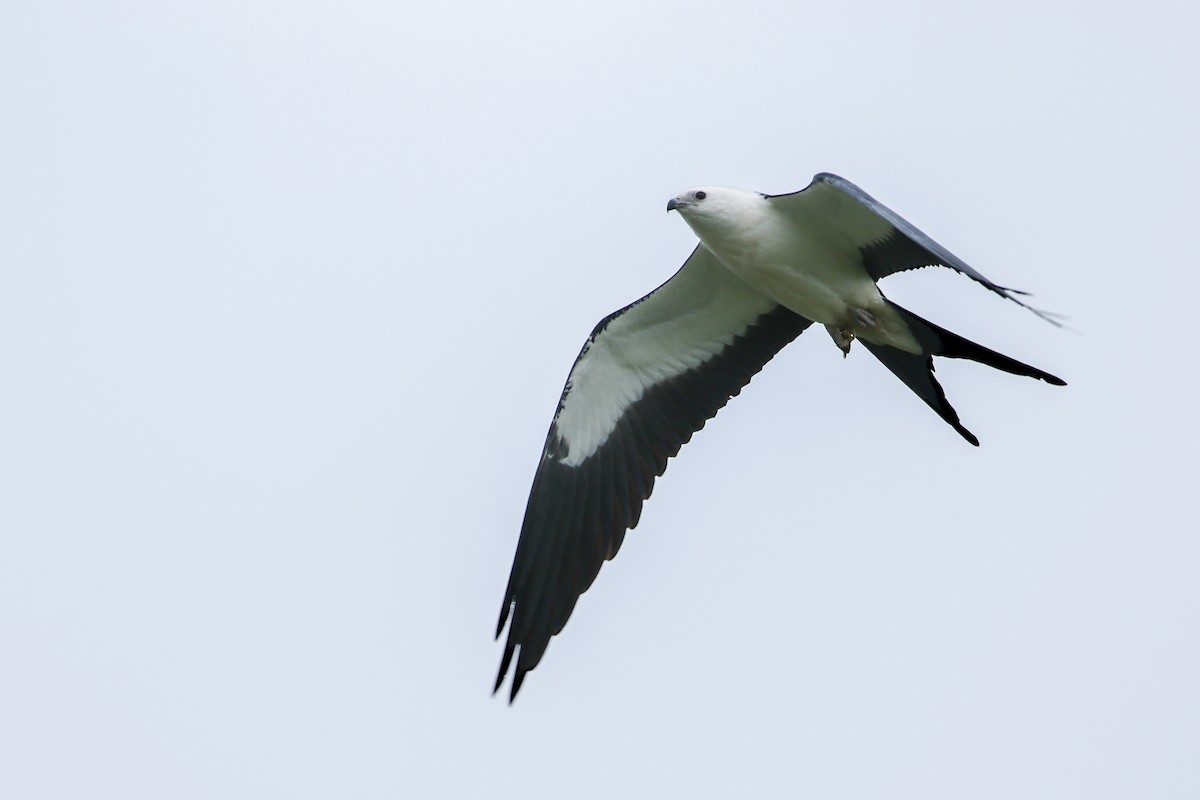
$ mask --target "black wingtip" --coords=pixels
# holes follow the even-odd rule
[[[493,691],[493,695],[498,691],[509,669],[515,649],[515,645],[512,641],[506,642],[501,664],[499,668]]]
[[[526,671],[519,668],[514,675],[508,703],[511,705],[515,699],[523,681],[524,677]]]
[[[511,601],[507,598],[502,607],[495,634],[493,639],[498,639],[500,636],[508,619],[511,608]]]

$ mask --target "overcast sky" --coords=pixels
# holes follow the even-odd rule
[[[0,33],[0,790],[6,798],[782,797],[859,798],[1194,798],[1200,795],[1200,537],[1195,527],[1199,394],[1194,344],[1200,62],[1188,3],[813,3],[237,2],[9,3]],[[1062,331],[945,269],[894,276],[882,288],[901,304],[947,328],[1067,379],[1063,389],[962,362],[940,362],[938,378],[982,448],[971,448],[860,347],[845,360],[820,329],[800,337],[673,460],[641,519],[511,705],[489,693],[502,648],[491,638],[539,450],[569,366],[595,322],[668,278],[694,246],[691,232],[664,202],[699,183],[792,192],[821,170],[850,178],[998,283],[1035,292],[1034,304],[1071,317]]]

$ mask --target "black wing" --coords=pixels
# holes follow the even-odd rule
[[[780,350],[811,323],[775,303],[728,272],[703,246],[699,246],[676,275],[649,295],[603,320],[594,330],[574,364],[560,400],[533,483],[496,633],[498,638],[511,614],[511,622],[495,687],[497,691],[517,654],[509,701],[515,697],[527,672],[539,663],[552,636],[562,631],[580,595],[591,585],[604,561],[615,557],[626,531],[636,526],[643,505],[670,458]]]
[[[1048,313],[1028,305],[1015,296],[1028,294],[995,284],[899,215],[872,197],[853,183],[833,174],[820,173],[806,189],[791,194],[768,196],[769,200],[779,204],[817,229],[836,232],[860,250],[862,260],[869,273],[876,281],[898,272],[928,266],[945,266],[969,277],[994,292],[1026,308],[1056,326],[1062,325]]]

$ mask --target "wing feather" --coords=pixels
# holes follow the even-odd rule
[[[703,246],[699,246],[676,275],[649,295],[601,321],[584,346],[569,375],[535,475],[497,628],[497,638],[509,621],[508,634],[496,683],[497,690],[516,658],[510,698],[515,698],[527,672],[539,663],[552,636],[563,629],[580,595],[592,584],[603,562],[615,556],[627,531],[637,524],[642,507],[670,458],[780,350],[811,323],[760,294],[727,271]]]
[[[1016,296],[1028,293],[998,285],[974,269],[919,229],[848,180],[829,173],[820,173],[807,188],[794,193],[771,196],[767,199],[783,206],[791,213],[805,218],[810,223],[843,237],[860,250],[864,265],[876,281],[898,272],[929,266],[945,266],[969,277],[997,294],[1026,308],[1052,324],[1062,327],[1051,313],[1030,306]]]

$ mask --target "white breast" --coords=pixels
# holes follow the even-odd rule
[[[842,242],[802,229],[772,206],[764,202],[734,217],[692,226],[703,242],[728,269],[755,288],[798,314],[823,324],[846,325],[851,307],[872,308],[882,301],[874,282],[861,263],[857,250],[848,250]]]

